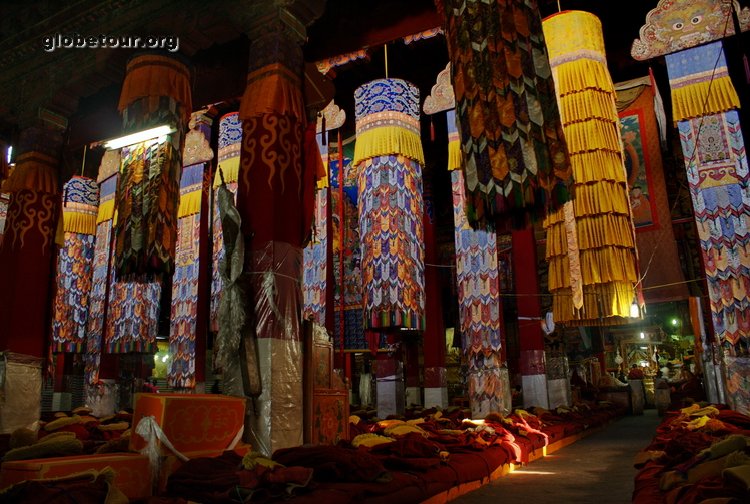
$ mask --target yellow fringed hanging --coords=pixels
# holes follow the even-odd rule
[[[218,163],[213,183],[214,190],[222,184],[222,176],[225,183],[233,183],[238,181],[239,168],[240,164],[240,158],[239,155],[236,157],[229,158]]]
[[[114,219],[115,209],[115,202],[114,198],[110,198],[110,199],[100,202],[96,219],[96,225],[106,221]]]
[[[396,126],[384,126],[373,128],[357,134],[357,140],[355,145],[353,165],[359,164],[363,160],[373,157],[398,153],[423,165],[424,165],[424,154],[419,134],[407,128]]]
[[[63,228],[64,232],[70,232],[79,234],[96,235],[97,217],[96,209],[92,207],[90,211],[82,211],[70,210],[67,208],[63,208]]]
[[[180,218],[196,214],[200,212],[203,193],[200,188],[197,190],[181,194],[178,210],[178,218]]]
[[[448,170],[450,171],[462,168],[462,151],[460,142],[457,133],[455,134],[456,138],[454,139],[449,139],[448,150]]]
[[[611,120],[612,114],[611,94],[600,90],[590,90],[594,92],[584,93],[571,93],[565,96],[560,97],[559,101],[561,114],[563,122],[584,121],[592,117]]]
[[[549,264],[548,288],[553,295],[553,309],[556,321],[576,325],[610,325],[626,323],[637,279],[637,263],[632,222],[613,83],[607,70],[600,22],[591,13],[568,11],[543,20],[543,28],[549,50],[555,84],[560,103],[564,134],[568,143],[575,182],[575,197],[566,217],[562,209],[552,214],[543,221],[547,232],[546,256]]]
[[[729,76],[722,76],[710,81],[698,82],[677,87],[673,84],[671,91],[673,110],[673,119],[675,123],[680,121],[739,108],[740,104],[738,96]]]
[[[554,62],[550,61],[553,66],[553,77],[555,81],[555,87],[559,96],[563,97],[570,94],[579,93],[586,91],[605,91],[614,87],[612,80],[603,62],[586,59],[577,61],[567,62],[562,64],[558,67],[554,69]]]

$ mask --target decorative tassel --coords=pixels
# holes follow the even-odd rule
[[[749,64],[747,55],[743,55],[743,60],[746,79],[746,83],[750,86],[750,62]]]
[[[430,138],[431,142],[434,142],[435,140],[435,133],[433,120],[431,115],[430,117]]]

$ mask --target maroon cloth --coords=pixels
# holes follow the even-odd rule
[[[308,189],[304,179],[302,154],[303,142],[303,124],[292,116],[268,113],[257,117],[248,118],[243,121],[243,134],[238,186],[237,207],[241,216],[243,235],[253,237],[249,244],[252,250],[263,249],[268,242],[284,242],[301,248],[304,236],[308,235],[310,226],[305,227],[304,221],[308,212],[303,209],[303,191]]]
[[[11,194],[3,238],[0,244],[0,277],[2,285],[0,292],[0,351],[9,351],[41,358],[46,358],[45,348],[49,329],[48,310],[50,286],[50,277],[53,273],[51,260],[55,249],[54,242],[60,204],[60,196],[28,190],[22,190]]]
[[[389,477],[382,463],[374,456],[363,450],[357,450],[336,446],[313,446],[309,447],[295,447],[277,450],[273,455],[273,460],[285,466],[300,466],[314,468],[314,480],[319,481],[362,482],[370,482]]]

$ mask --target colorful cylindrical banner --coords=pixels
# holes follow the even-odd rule
[[[359,204],[359,224],[362,243],[362,282],[364,286],[364,313],[365,329],[395,328],[424,329],[424,262],[422,176],[423,154],[419,131],[419,90],[413,85],[400,79],[379,79],[360,86],[355,92],[355,105],[357,140],[353,162],[358,168]]]

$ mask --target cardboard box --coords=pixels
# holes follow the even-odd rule
[[[146,446],[146,441],[135,432],[142,417],[153,416],[168,439],[177,450],[183,453],[205,451],[222,451],[227,449],[244,424],[245,416],[245,399],[214,394],[180,394],[140,393],[136,395],[133,420],[133,433],[130,440],[130,449],[137,452]],[[161,450],[162,455],[171,455],[171,451],[162,445]]]
[[[33,479],[44,479],[64,477],[89,470],[95,470],[100,471],[106,467],[112,468],[116,473],[114,484],[131,500],[149,498],[152,494],[152,486],[148,458],[142,454],[101,454],[58,457],[4,462],[0,467],[0,490],[16,483]]]

